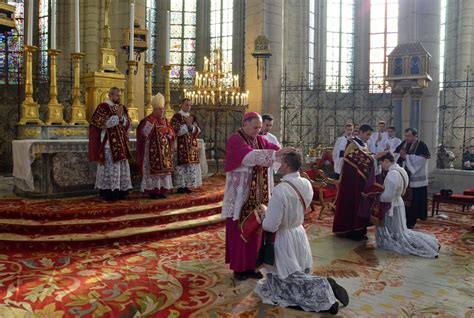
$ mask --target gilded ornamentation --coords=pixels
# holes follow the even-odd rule
[[[75,128],[71,127],[60,127],[62,128],[58,128],[50,129],[48,130],[48,134],[55,137],[68,136],[87,137],[88,135],[88,131],[86,127]]]
[[[34,101],[33,96],[32,66],[32,58],[33,54],[37,49],[37,47],[25,45],[24,48],[26,59],[26,67],[25,90],[25,99],[22,104],[21,117],[18,124],[21,125],[25,125],[28,123],[42,125],[43,123],[39,116],[39,105]]]
[[[63,114],[63,106],[58,102],[57,97],[57,78],[56,61],[57,57],[61,51],[59,50],[49,49],[48,53],[50,61],[50,100],[48,104],[47,117],[45,124],[48,125],[57,124],[62,125],[66,125]]]
[[[41,137],[41,126],[30,127],[26,126],[27,127],[19,127],[19,138],[22,139],[30,139],[28,138],[35,139]]]

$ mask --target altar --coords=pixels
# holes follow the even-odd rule
[[[27,139],[25,140],[14,140],[12,144],[13,160],[14,193],[20,196],[29,197],[56,197],[92,194],[98,192],[94,188],[97,163],[88,161],[88,139],[52,140],[39,140]],[[140,170],[133,157],[130,163],[133,187],[138,190],[141,181]],[[208,173],[207,159],[205,153],[205,144],[203,139],[199,139],[200,155],[200,163],[203,175]],[[129,144],[133,155],[135,154],[136,140],[132,139]]]

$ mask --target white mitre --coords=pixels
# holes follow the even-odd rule
[[[157,93],[152,99],[151,103],[153,108],[153,109],[158,108],[164,108],[165,104],[165,100],[164,96],[160,93]]]

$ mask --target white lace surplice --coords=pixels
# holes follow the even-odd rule
[[[406,215],[404,203],[401,197],[405,189],[404,186],[408,184],[408,177],[404,169],[403,169],[395,163],[390,169],[385,179],[384,184],[385,189],[380,198],[381,202],[390,202],[392,206],[390,211],[385,216],[384,227],[376,226],[376,240],[377,246],[397,253],[406,255],[410,254],[430,258],[438,257],[439,244],[436,238],[422,232],[411,230],[406,227]]]
[[[105,164],[99,164],[97,170],[95,188],[103,190],[107,189],[124,191],[132,189],[131,177],[130,172],[129,164],[127,160],[123,160],[116,162],[112,161],[112,156],[110,148],[104,148],[105,154]]]
[[[105,164],[99,164],[97,170],[95,188],[103,190],[107,189],[124,191],[132,189],[131,176],[128,160],[123,160],[116,162],[113,161],[109,142],[109,139],[104,146],[105,158]],[[119,125],[119,118],[117,115],[113,115],[106,121],[106,128],[110,128]],[[106,129],[102,129],[101,136],[101,143],[105,137]],[[127,123],[127,119],[124,114],[122,119],[124,127]],[[110,100],[106,102],[110,104]]]
[[[202,186],[202,175],[201,168],[200,164],[189,164],[185,165],[175,165],[174,169],[173,178],[173,183],[176,188],[185,188],[183,187],[192,188],[196,188]]]
[[[226,180],[222,213],[222,217],[226,218],[231,217],[235,220],[239,220],[241,208],[248,197],[252,167],[258,165],[267,167],[271,166],[274,160],[274,150],[266,149],[261,150],[253,150],[246,155],[242,161],[241,166],[234,170],[226,173]],[[273,180],[269,182],[269,192],[271,193],[273,188]]]
[[[149,140],[146,141],[143,163],[143,175],[141,185],[141,191],[158,189],[163,188],[168,189],[168,190],[173,188],[172,178],[170,173],[166,175],[150,175],[149,149]]]
[[[202,173],[200,164],[195,164],[177,165],[177,142],[175,139],[174,145],[175,153],[174,158],[174,162],[173,183],[176,188],[196,188],[202,186]],[[182,136],[189,133],[188,125],[181,125],[180,129],[177,134],[178,136]],[[200,128],[196,125],[193,124],[192,129],[192,133],[199,132]],[[191,115],[181,110],[179,112],[182,116],[187,117]]]
[[[307,311],[327,311],[336,300],[333,292],[326,278],[311,275],[312,267],[312,256],[308,238],[302,225],[304,221],[304,209],[296,192],[290,185],[282,182],[274,189],[262,226],[265,231],[276,232],[274,247],[275,253],[275,262],[274,266],[265,265],[264,271],[267,277],[258,282],[255,291],[265,304],[277,304],[284,307],[293,306],[299,306]],[[311,203],[313,195],[312,187],[308,180],[302,179],[298,172],[284,175],[283,180],[288,180],[299,190],[307,206]]]

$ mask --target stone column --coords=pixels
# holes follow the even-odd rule
[[[210,57],[210,30],[209,26],[210,22],[210,0],[198,0],[197,3],[196,28],[196,71],[199,72],[203,69],[204,64],[203,60],[205,56]]]
[[[430,63],[430,68],[429,72],[433,79],[428,88],[424,89],[421,99],[419,137],[428,145],[429,149],[432,154],[436,153],[438,130],[439,79],[439,71],[440,11],[440,0],[399,0],[399,22],[398,43],[420,42],[432,56]],[[429,160],[429,170],[432,171],[436,164],[436,160]]]
[[[273,130],[276,136],[280,136],[280,106],[281,102],[280,98],[281,86],[282,56],[282,0],[249,0],[246,2],[245,15],[245,88],[250,91],[249,100],[249,110],[264,113],[270,113],[275,117],[275,121]],[[272,56],[267,62],[267,78],[265,81],[263,77],[257,78],[257,61],[251,54],[254,50],[254,42],[257,37],[265,32],[267,37],[271,43]]]
[[[392,90],[393,106],[394,119],[394,123],[396,131],[396,135],[400,138],[402,138],[403,137],[402,124],[403,119],[402,115],[403,111],[403,99],[404,91],[402,90],[400,91]]]
[[[283,62],[284,67],[283,71],[286,72],[288,82],[292,84],[301,83],[302,80],[307,80],[308,70],[309,42],[309,1],[290,0],[286,0],[283,4]],[[317,42],[315,45],[319,45]]]

